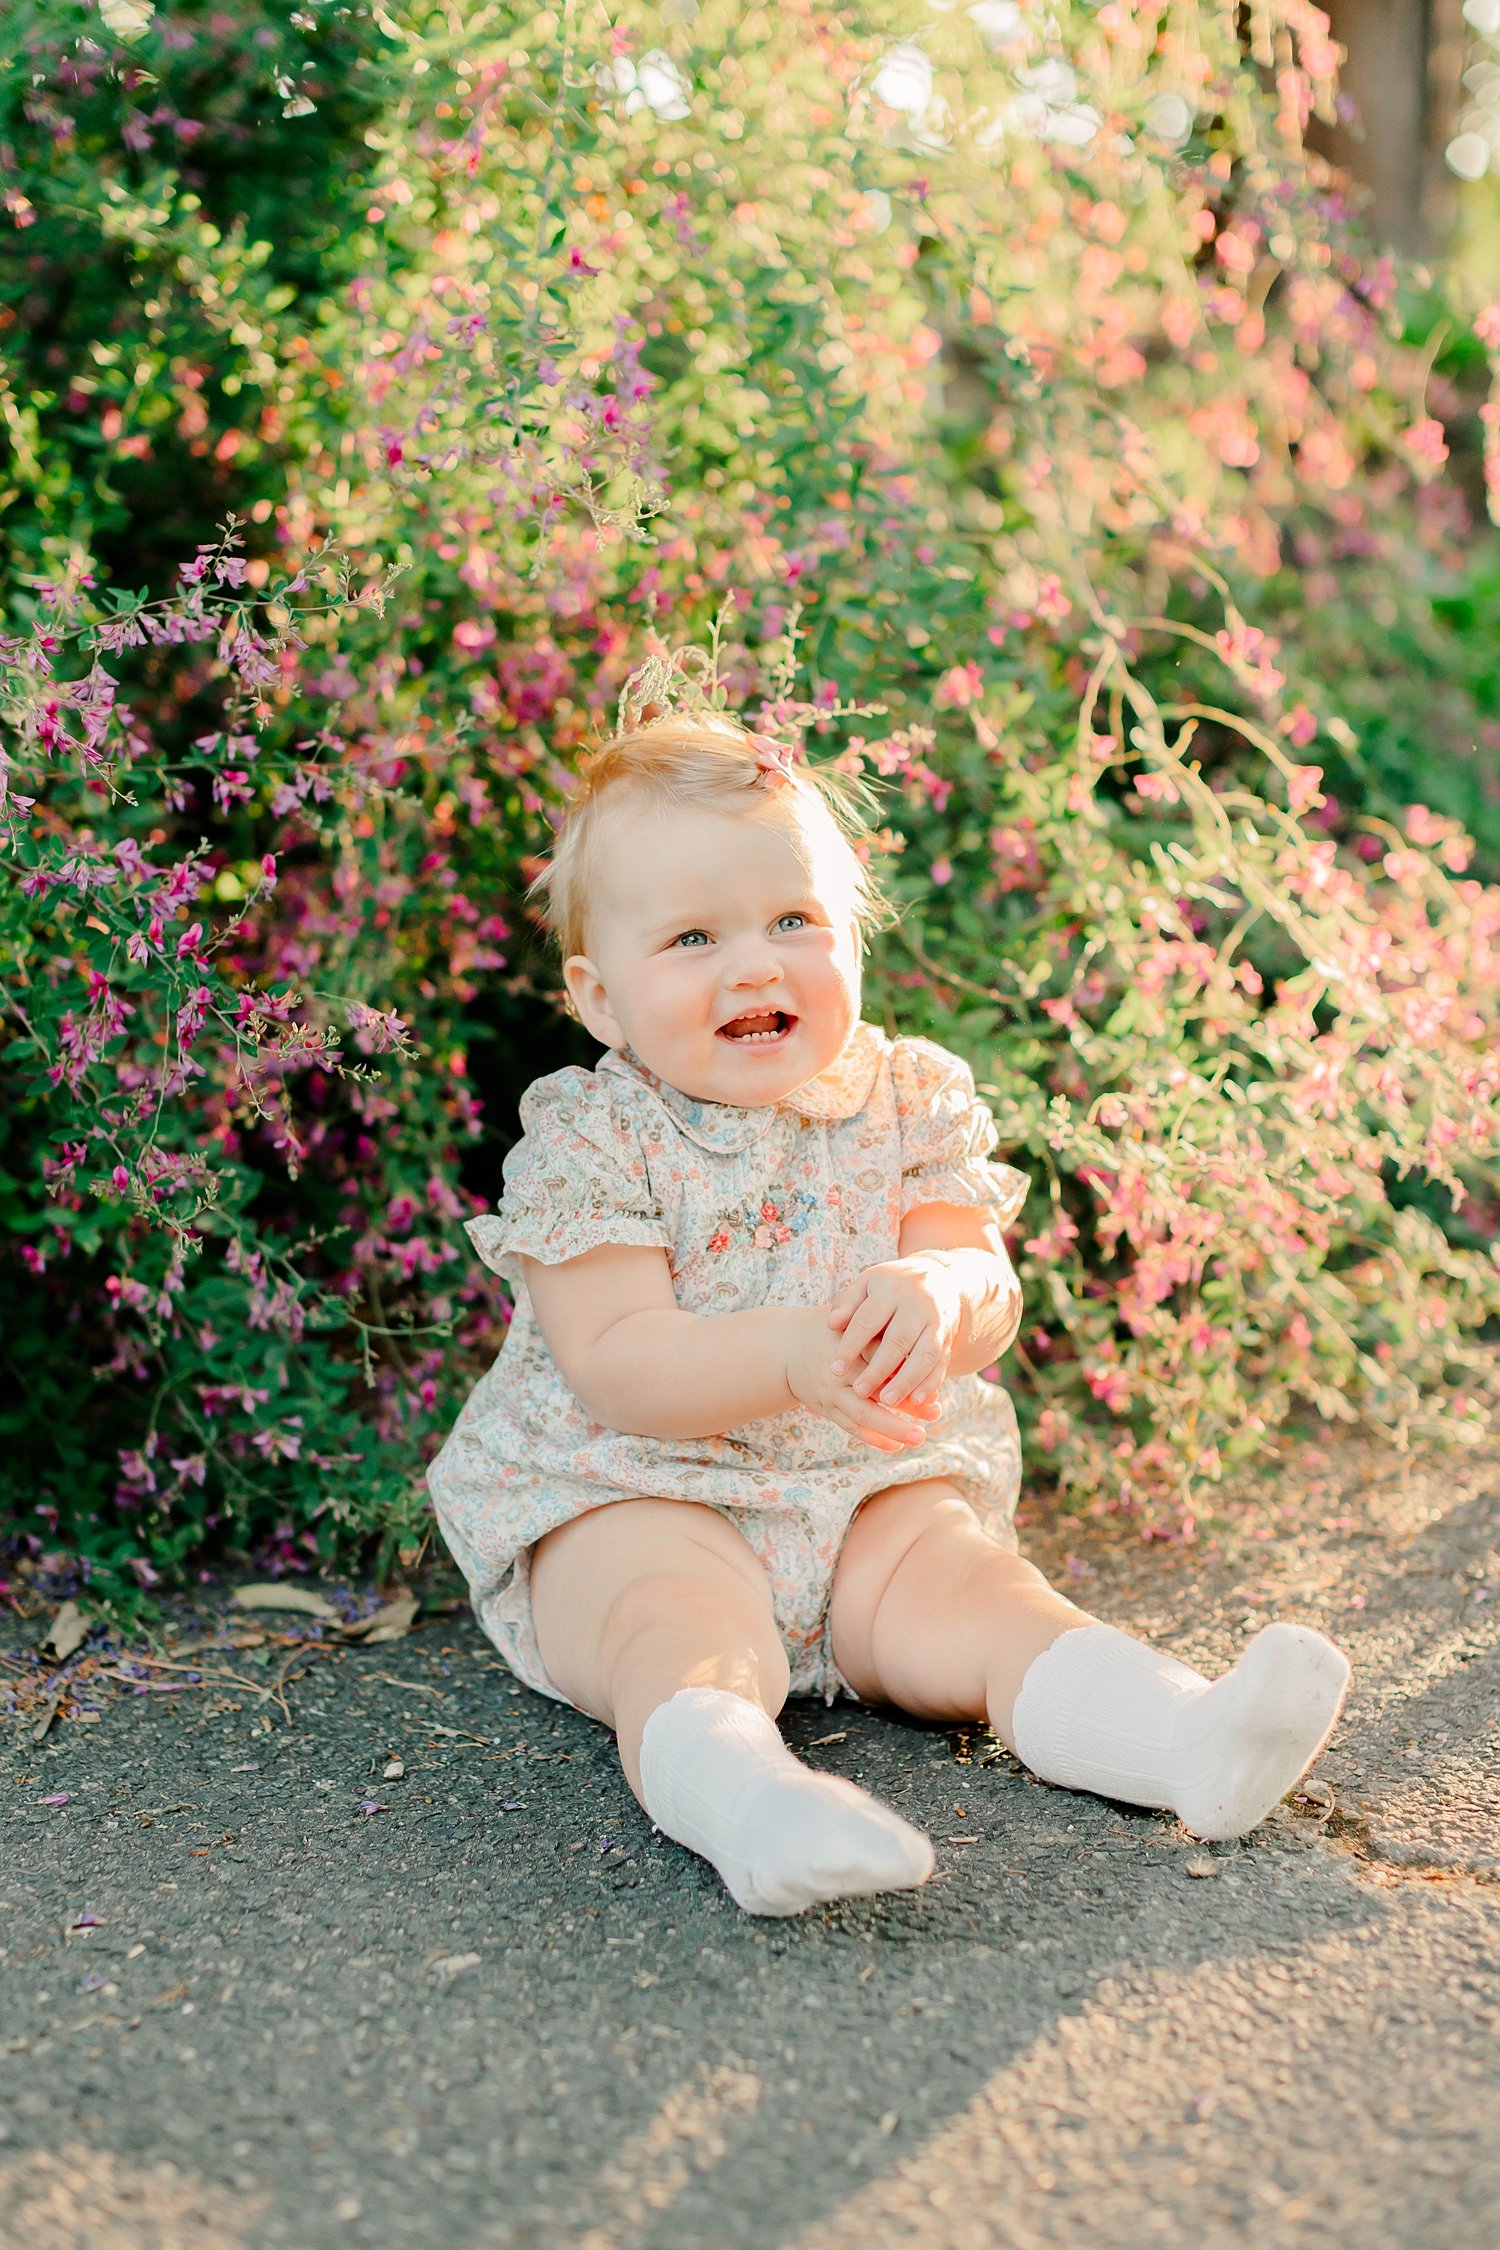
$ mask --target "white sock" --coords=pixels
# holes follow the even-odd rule
[[[1091,1624],[1065,1632],[1028,1667],[1013,1710],[1012,1734],[1017,1755],[1041,1779],[1123,1801],[1172,1810],[1197,1836],[1214,1841],[1241,1836],[1255,1828],[1306,1771],[1333,1731],[1351,1674],[1348,1661],[1334,1644],[1311,1629],[1279,1623],[1262,1628],[1232,1670],[1212,1683],[1171,1657],[1107,1625]]]
[[[709,1860],[739,1905],[751,1913],[786,1916],[821,1901],[917,1886],[933,1872],[934,1851],[924,1835],[864,1791],[842,1778],[812,1773],[791,1754],[772,1719],[749,1700],[728,1691],[696,1686],[681,1690],[650,1714],[642,1734],[640,1766],[644,1806],[659,1829]]]

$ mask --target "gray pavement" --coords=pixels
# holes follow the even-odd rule
[[[465,1616],[429,1618],[404,1641],[321,1656],[280,1705],[257,1694],[265,1649],[213,1659],[245,1681],[110,1701],[97,1723],[61,1715],[41,1745],[15,1727],[0,1757],[0,2241],[7,2250],[238,2250],[251,2245],[443,2245],[445,2250],[699,2250],[1160,2245],[1500,2247],[1500,1453],[1415,1465],[1348,1442],[1317,1457],[1294,1451],[1260,1511],[1192,1550],[1148,1548],[1121,1529],[1039,1521],[1025,1544],[1082,1602],[1216,1672],[1264,1617],[1311,1621],[1341,1639],[1357,1667],[1351,1710],[1308,1788],[1245,1843],[1203,1847],[1164,1817],[1044,1788],[990,1741],[852,1706],[790,1705],[784,1724],[798,1752],[875,1790],[934,1835],[940,1874],[921,1891],[773,1922],[742,1916],[705,1866],[649,1831],[599,1727],[514,1685]],[[6,1628],[5,1647],[37,1638],[41,1618]]]

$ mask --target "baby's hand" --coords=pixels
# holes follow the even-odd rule
[[[919,1254],[866,1267],[846,1284],[827,1311],[828,1329],[843,1332],[832,1361],[835,1372],[845,1371],[858,1392],[915,1413],[938,1398],[963,1324],[964,1300],[957,1280],[940,1255]]]
[[[835,1374],[830,1363],[840,1341],[827,1326],[828,1306],[797,1308],[789,1314],[785,1370],[787,1385],[799,1403],[876,1448],[898,1453],[925,1441],[924,1423],[935,1418],[940,1409],[937,1402],[899,1408],[862,1396],[854,1386],[852,1373]]]

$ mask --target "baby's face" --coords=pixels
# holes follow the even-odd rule
[[[691,1098],[750,1107],[782,1099],[836,1060],[860,1015],[861,966],[846,847],[800,810],[738,814],[693,807],[633,807],[614,816],[604,895],[589,911],[591,954],[572,956],[563,972],[582,1021],[607,1046],[627,1045],[654,1074]],[[737,1039],[725,1026],[748,1014],[762,1020],[734,1027],[772,1035]]]

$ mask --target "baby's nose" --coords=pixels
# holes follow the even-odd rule
[[[781,967],[763,941],[754,941],[737,953],[732,961],[729,980],[734,989],[750,986],[760,987],[781,982]]]

